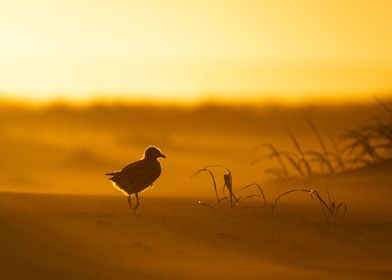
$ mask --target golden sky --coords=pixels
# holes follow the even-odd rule
[[[85,100],[93,98],[147,98],[153,100],[194,100],[206,98],[221,99],[265,99],[292,100],[327,97],[332,98],[341,97],[343,93],[351,98],[367,97],[371,93],[385,92],[392,89],[392,1],[384,0],[175,0],[0,0],[0,90],[2,97],[25,98],[33,100],[44,100],[63,97],[78,100]]]

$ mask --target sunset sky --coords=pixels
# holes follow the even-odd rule
[[[203,99],[256,99],[277,100],[340,99],[343,95],[356,99],[367,98],[370,94],[392,92],[392,1],[386,0],[236,0],[33,0],[0,0],[0,98],[26,98],[30,100],[48,100],[62,98],[77,100],[131,98],[135,99],[192,101]]]

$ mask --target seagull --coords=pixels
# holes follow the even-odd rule
[[[144,190],[152,185],[161,174],[161,165],[157,158],[167,158],[157,147],[153,146],[147,147],[141,160],[132,163],[126,166],[120,171],[113,172],[104,174],[111,177],[107,178],[112,182],[114,186],[128,196],[128,202],[131,209],[135,213],[139,206],[139,200],[138,193]],[[136,204],[133,208],[132,205],[131,195],[134,194],[136,198]]]

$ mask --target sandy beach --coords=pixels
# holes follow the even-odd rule
[[[318,142],[303,117],[303,111],[317,123],[323,135],[330,133],[339,136],[366,116],[379,112],[378,107],[328,107],[251,109],[209,106],[190,109],[155,107],[125,107],[95,106],[83,108],[63,107],[59,105],[42,109],[11,107],[3,107],[0,130],[2,138],[0,165],[0,258],[2,279],[199,279],[390,279],[392,275],[392,207],[390,201],[392,194],[391,160],[384,160],[379,163],[330,174],[313,162],[314,177],[299,176],[293,168],[289,169],[290,177],[280,181],[266,173],[265,169],[279,167],[276,160],[266,158],[270,151],[258,145],[264,143],[274,143],[278,148],[288,151],[295,149],[283,126],[289,124],[304,149],[319,151]],[[137,214],[130,212],[126,197],[113,187],[104,175],[140,158],[147,143],[155,143],[168,157],[161,160],[163,173],[153,188],[140,194],[141,204]],[[221,164],[230,168],[233,178],[233,190],[238,197],[257,193],[255,188],[240,190],[245,184],[260,183],[267,200],[266,208],[260,201],[244,200],[231,210],[227,200],[223,201],[223,210],[212,209],[198,204],[199,199],[216,206],[211,179],[207,174],[192,175],[197,170],[211,164]],[[326,221],[320,206],[313,202],[306,193],[293,193],[279,200],[275,213],[271,213],[271,204],[278,195],[291,189],[315,189],[328,201],[328,191],[333,202],[347,204],[347,215],[335,225]],[[221,197],[223,168],[214,169],[217,178],[218,190]],[[256,158],[265,156],[255,164],[250,163]]]
[[[180,198],[146,198],[142,209],[136,214],[131,213],[123,196],[88,196],[0,193],[1,254],[1,268],[4,279],[28,278],[77,279],[215,279],[219,277],[227,279],[258,279],[263,278],[286,279],[389,279],[392,275],[392,221],[391,216],[350,210],[350,217],[344,224],[335,226],[326,224],[315,205],[281,205],[278,213],[273,215],[250,203],[237,208],[220,211],[198,205],[195,200]]]

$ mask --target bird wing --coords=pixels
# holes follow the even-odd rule
[[[144,160],[141,160],[134,162],[124,167],[121,171],[122,172],[132,172],[132,170],[137,170],[144,169],[145,167],[146,162]]]
[[[143,167],[144,165],[142,160],[141,160],[134,162],[126,166],[120,171],[117,171],[104,174],[108,176],[113,176],[118,175],[129,170],[138,170],[143,169]]]
[[[132,163],[128,165],[118,172],[108,173],[108,175],[113,176],[108,179],[112,181],[116,184],[117,188],[118,187],[122,189],[128,193],[132,193],[139,190],[145,188],[153,182],[149,177],[150,170],[151,168],[147,162],[143,160],[139,160],[139,161]]]

